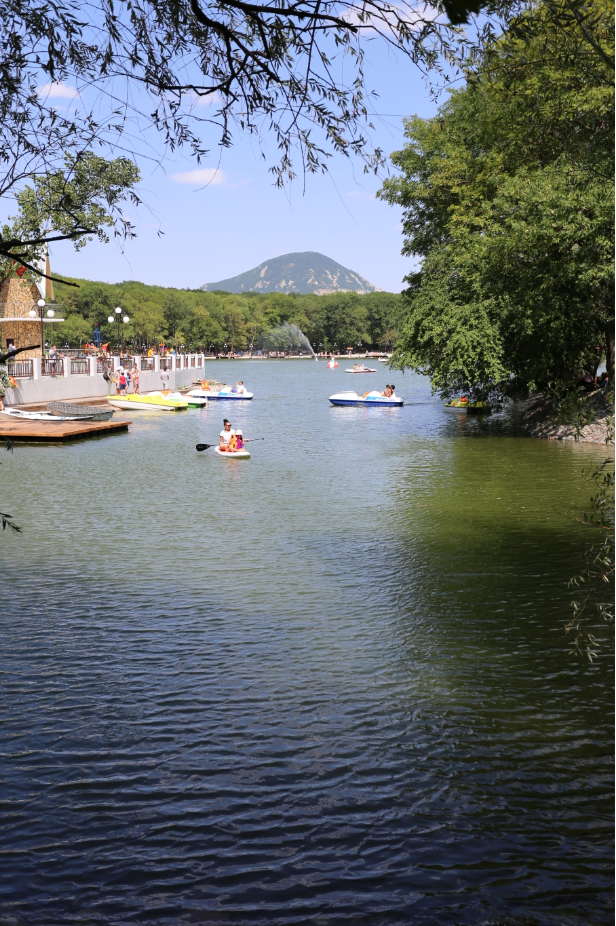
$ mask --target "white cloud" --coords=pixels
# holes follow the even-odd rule
[[[175,174],[170,177],[175,183],[189,184],[202,186],[209,185],[219,185],[225,182],[226,178],[222,170],[214,168],[204,168]]]
[[[75,88],[59,82],[54,82],[52,83],[48,83],[37,88],[37,93],[39,97],[52,98],[74,99],[80,96],[79,91]]]
[[[216,90],[215,92],[204,95],[194,94],[194,103],[198,106],[207,106],[219,104],[223,102],[223,98]]]

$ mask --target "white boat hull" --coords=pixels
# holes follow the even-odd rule
[[[223,451],[218,447],[216,447],[214,452],[219,456],[223,458],[232,459],[250,459],[250,454],[247,450],[243,450],[231,452],[227,451]]]
[[[183,407],[176,405],[169,405],[154,403],[139,402],[118,398],[110,399],[106,399],[110,405],[120,409],[132,411],[164,411],[171,412],[181,410]]]
[[[224,390],[216,392],[209,392],[195,389],[190,391],[186,396],[194,396],[198,398],[205,398],[212,401],[223,400],[241,401],[252,400],[254,394],[249,392],[239,393],[234,393]]]
[[[332,395],[328,398],[332,404],[338,406],[355,406],[398,407],[403,406],[403,399],[395,395],[388,397],[381,396],[379,392],[370,393],[366,396],[360,396],[354,392],[347,391]]]

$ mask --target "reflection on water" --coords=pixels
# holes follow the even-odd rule
[[[341,371],[291,360],[281,363],[212,364],[212,376],[244,379],[257,397],[245,406],[136,417],[128,435],[64,447],[19,447],[3,463],[2,505],[15,514],[25,533],[0,539],[3,610],[0,908],[17,923],[401,923],[606,923],[612,920],[612,662],[589,667],[568,657],[562,630],[568,612],[567,580],[577,567],[586,536],[560,513],[587,495],[578,471],[602,450],[516,438],[506,415],[466,421],[445,411],[420,379],[407,376],[396,390],[408,401],[403,409],[332,408],[326,397],[341,388]],[[249,462],[224,461],[193,446],[216,438],[225,414],[249,436],[265,436]]]

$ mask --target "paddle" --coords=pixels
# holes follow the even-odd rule
[[[196,445],[196,449],[198,452],[202,452],[209,448],[218,445],[211,444],[201,443]],[[263,437],[261,438],[251,439],[247,439],[243,442],[246,443],[252,441],[266,440]]]

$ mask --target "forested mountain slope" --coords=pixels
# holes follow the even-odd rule
[[[202,289],[209,292],[218,290],[236,294],[252,291],[260,293],[271,293],[275,292],[308,294],[312,293],[320,295],[343,291],[354,291],[360,293],[378,292],[380,290],[357,273],[344,267],[330,258],[317,252],[308,251],[288,254],[263,262],[255,268],[240,275],[213,283],[205,284]]]

